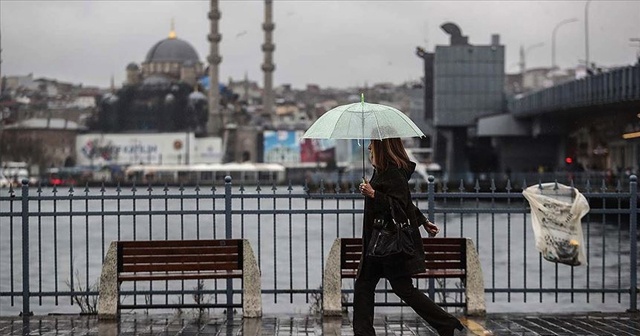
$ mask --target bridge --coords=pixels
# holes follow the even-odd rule
[[[633,108],[637,109],[640,105],[640,64],[636,65],[619,68],[568,82],[528,94],[509,102],[508,108],[511,113],[518,118],[534,116],[541,114],[562,111],[578,111],[588,109],[601,109],[616,106],[622,108]]]
[[[621,67],[567,82],[516,97],[507,103],[507,113],[480,118],[477,122],[477,137],[491,137],[491,142],[498,157],[498,171],[548,171],[552,170],[581,171],[610,171],[614,174],[629,174],[639,169],[640,163],[640,63],[632,66]]]

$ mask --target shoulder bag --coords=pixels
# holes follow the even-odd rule
[[[416,228],[412,226],[405,212],[396,200],[390,200],[390,208],[391,220],[386,219],[375,219],[374,221],[372,237],[367,248],[367,256],[373,257],[384,258],[392,256],[411,256],[415,254],[415,248],[413,240],[412,233]]]

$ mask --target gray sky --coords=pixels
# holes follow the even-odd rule
[[[527,54],[527,67],[550,66],[553,26],[566,19],[575,18],[580,21],[568,24],[558,29],[556,37],[556,61],[560,67],[576,66],[585,56],[585,1],[346,1],[274,0],[275,84],[290,83],[296,88],[303,88],[308,82],[323,86],[344,87],[383,82],[399,83],[420,78],[422,70],[421,60],[415,54],[415,47],[420,45],[432,51],[435,45],[448,45],[448,36],[438,26],[449,21],[457,23],[472,44],[490,44],[491,34],[498,34],[506,48],[506,72],[517,72],[519,45],[529,46],[542,42],[544,46],[533,49]],[[118,86],[125,78],[125,66],[131,62],[141,63],[152,46],[169,34],[171,18],[175,20],[177,36],[191,43],[199,53],[201,61],[206,63],[209,1],[20,1],[0,0],[0,26],[2,30],[2,75],[25,75],[32,72],[36,77],[47,77],[69,82],[108,87],[112,74]],[[264,1],[224,1],[220,3],[221,14],[221,81],[227,82],[229,78],[240,79],[247,73],[250,79],[263,83],[260,67],[263,57],[261,46],[265,37],[260,25],[264,22]],[[589,7],[590,60],[606,66],[634,63],[637,49],[631,46],[630,38],[640,38],[640,1],[610,1],[592,1]]]

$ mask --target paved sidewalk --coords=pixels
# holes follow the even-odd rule
[[[312,316],[266,316],[260,319],[247,319],[235,318],[229,321],[222,315],[205,316],[199,319],[195,316],[128,314],[122,316],[119,321],[109,322],[100,321],[94,316],[67,315],[61,316],[39,316],[31,317],[26,325],[21,317],[0,317],[0,335],[98,335],[102,336],[157,335],[171,336],[206,335],[241,335],[245,336],[264,335],[354,335],[351,326],[351,316],[324,319]],[[490,314],[483,318],[460,318],[468,329],[455,335],[516,335],[525,336],[548,335],[640,335],[640,314],[620,313],[589,313],[570,315],[512,314]],[[418,317],[412,314],[397,315],[377,315],[374,324],[377,335],[438,335]]]

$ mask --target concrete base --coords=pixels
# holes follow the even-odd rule
[[[481,316],[486,314],[486,310],[484,294],[484,284],[483,275],[479,259],[472,240],[466,237],[466,274],[465,291],[466,301],[465,314],[471,316]],[[333,244],[326,262],[323,278],[323,300],[322,304],[324,316],[340,316],[342,313],[342,308],[341,295],[342,283],[340,267],[341,249],[340,238],[337,238]]]
[[[103,264],[100,282],[98,301],[98,317],[102,320],[109,320],[118,318],[119,292],[119,284],[117,280],[117,255],[118,245],[117,241],[113,241],[110,245]],[[262,317],[261,278],[261,274],[254,254],[249,241],[245,239],[243,245],[243,316],[249,318]]]
[[[243,242],[243,317],[256,318],[262,316],[261,279],[261,274],[254,253],[248,240],[244,239]]]
[[[342,284],[340,265],[341,253],[341,247],[340,238],[336,238],[329,253],[325,267],[323,277],[323,283],[322,308],[324,316],[341,316],[342,312],[341,290]]]

